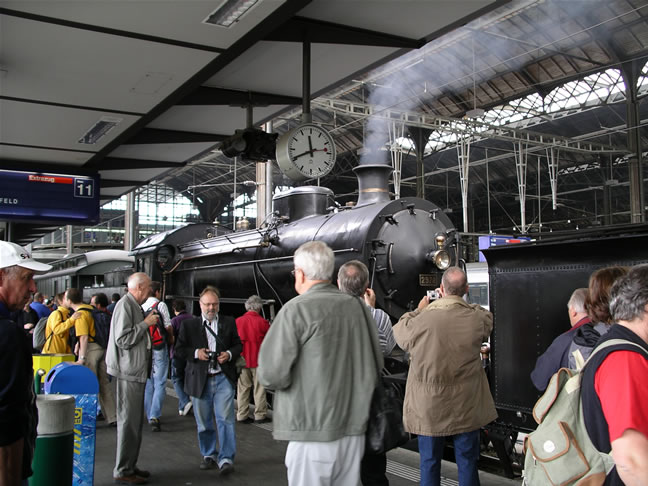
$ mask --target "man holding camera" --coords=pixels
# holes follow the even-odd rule
[[[411,355],[411,360],[406,389],[403,420],[406,431],[418,435],[421,479],[421,486],[438,486],[440,482],[441,463],[446,437],[452,437],[458,472],[459,486],[479,486],[477,463],[480,449],[480,428],[495,419],[497,415],[486,377],[479,358],[482,342],[486,340],[493,327],[493,315],[476,304],[467,304],[462,297],[468,290],[466,273],[458,267],[451,267],[444,272],[440,288],[440,298],[431,302],[428,296],[422,298],[416,310],[404,314],[393,329],[397,344]]]
[[[185,390],[192,398],[194,413],[197,425],[199,446],[203,459],[200,465],[201,470],[213,469],[217,464],[222,476],[233,472],[233,461],[236,450],[234,396],[237,380],[237,375],[234,363],[242,351],[242,346],[233,317],[218,315],[220,292],[214,287],[208,286],[201,293],[199,299],[201,317],[188,319],[183,321],[174,352],[186,361],[185,380]],[[217,451],[216,441],[217,437],[214,427],[214,413],[220,449]]]

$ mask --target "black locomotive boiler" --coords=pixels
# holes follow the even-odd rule
[[[359,199],[353,207],[340,207],[335,204],[333,192],[328,188],[308,186],[298,187],[273,197],[273,219],[267,228],[242,231],[180,245],[174,259],[167,262],[164,274],[166,299],[179,298],[195,302],[197,294],[208,284],[217,286],[223,294],[222,303],[239,302],[253,294],[281,305],[296,295],[291,276],[293,254],[301,244],[314,240],[325,241],[333,250],[336,257],[336,269],[345,262],[354,259],[362,260],[370,270],[371,286],[376,294],[377,305],[395,319],[416,306],[426,289],[438,287],[444,269],[456,262],[456,242],[455,231],[448,217],[432,202],[416,198],[390,199],[388,185],[391,166],[379,164],[365,164],[355,169],[359,185]]]

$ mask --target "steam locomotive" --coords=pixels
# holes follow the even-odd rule
[[[197,312],[196,297],[206,285],[216,285],[223,294],[222,305],[240,304],[252,294],[280,305],[296,295],[290,275],[293,254],[300,245],[308,241],[322,240],[334,250],[337,268],[345,262],[354,259],[362,260],[369,268],[372,287],[376,294],[377,305],[395,319],[416,305],[427,289],[433,289],[439,286],[443,270],[457,262],[456,233],[448,217],[432,202],[415,198],[404,198],[392,201],[389,196],[388,183],[391,166],[379,164],[359,165],[355,170],[359,185],[359,199],[353,207],[340,207],[335,204],[333,192],[328,188],[308,186],[298,187],[273,197],[273,221],[265,228],[236,232],[176,245],[159,245],[154,249],[140,245],[132,252],[136,260],[136,270],[151,273],[152,264],[161,270],[165,296],[169,299],[184,299]]]

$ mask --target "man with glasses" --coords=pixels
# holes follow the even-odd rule
[[[364,451],[366,426],[369,414],[369,405],[383,360],[373,319],[368,308],[360,299],[342,292],[331,284],[335,261],[333,252],[324,242],[312,241],[299,246],[294,256],[296,297],[285,304],[277,315],[261,346],[257,371],[259,382],[268,388],[276,390],[275,397],[273,439],[289,441],[285,460],[290,485],[360,484],[360,462]]]
[[[185,391],[191,396],[197,425],[199,447],[203,459],[200,465],[201,470],[213,469],[217,464],[221,475],[230,474],[234,469],[233,463],[236,450],[234,396],[237,380],[237,372],[234,364],[243,349],[233,317],[218,315],[220,294],[216,287],[208,286],[200,293],[199,302],[202,316],[183,321],[174,352],[186,361],[185,380]],[[216,431],[214,427],[214,414],[216,419]],[[217,436],[220,447],[217,451]]]

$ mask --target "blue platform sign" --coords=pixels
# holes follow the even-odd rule
[[[485,235],[483,236],[479,236],[478,240],[479,250],[479,262],[486,262],[486,259],[483,254],[481,250],[496,246],[513,244],[527,242],[532,239],[528,237],[517,236],[517,237],[512,236],[496,235]]]
[[[99,210],[100,206],[99,191],[100,187],[98,175],[77,175],[4,170],[0,170],[0,219],[33,222],[72,224],[95,224],[99,222]]]

